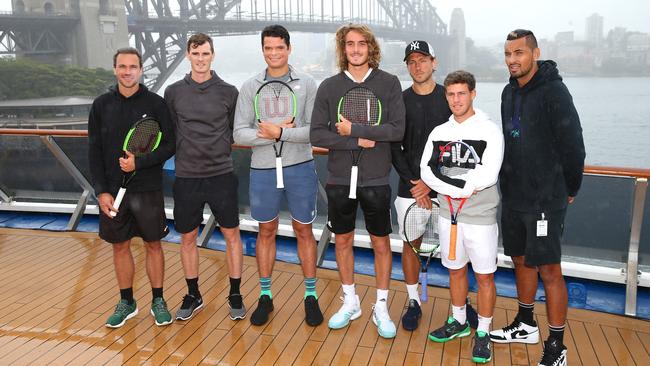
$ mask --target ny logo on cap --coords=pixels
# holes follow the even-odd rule
[[[420,49],[419,41],[413,41],[410,45],[411,50],[416,50]]]

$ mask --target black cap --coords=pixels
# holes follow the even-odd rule
[[[427,56],[435,57],[434,51],[426,41],[415,40],[406,46],[405,53],[404,61],[406,61],[409,55],[416,52],[423,54]]]

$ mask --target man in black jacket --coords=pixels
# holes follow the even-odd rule
[[[118,84],[108,92],[96,98],[93,103],[88,120],[89,156],[91,178],[100,209],[99,226],[99,237],[112,244],[115,270],[121,298],[114,312],[106,322],[106,327],[117,328],[123,326],[127,320],[137,315],[138,309],[133,296],[134,261],[130,248],[131,239],[137,235],[145,241],[147,273],[152,287],[153,298],[151,312],[157,326],[171,324],[172,320],[163,296],[164,257],[160,241],[168,232],[165,215],[162,188],[162,164],[174,154],[174,135],[168,110],[163,99],[139,83],[142,73],[142,58],[135,48],[122,48],[117,51],[113,58],[114,70]],[[159,122],[163,136],[160,146],[151,153],[137,158],[129,152],[122,152],[123,141],[132,125],[142,118],[153,118]],[[114,198],[121,184],[123,173],[128,173],[138,171],[132,178],[123,201],[118,209],[113,208]]]
[[[509,33],[505,45],[505,61],[510,73],[510,81],[502,93],[501,113],[505,140],[505,152],[500,177],[500,185],[502,196],[502,231],[505,254],[511,256],[514,264],[519,304],[519,311],[514,321],[507,327],[491,332],[491,340],[500,343],[538,343],[539,331],[533,316],[533,308],[539,273],[544,285],[550,337],[544,344],[544,352],[539,365],[566,365],[566,347],[562,344],[567,310],[567,291],[561,269],[561,239],[567,205],[572,203],[581,185],[585,154],[580,121],[569,91],[563,82],[553,61],[537,61],[540,55],[535,36],[531,31],[519,29]]]

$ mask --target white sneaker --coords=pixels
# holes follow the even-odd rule
[[[381,300],[373,305],[373,323],[377,326],[379,335],[384,338],[394,338],[396,335],[396,326],[390,318],[385,300]]]
[[[329,319],[328,324],[329,328],[334,329],[339,329],[343,328],[347,326],[351,320],[354,320],[360,317],[362,313],[360,306],[360,301],[358,295],[353,296],[355,297],[341,297],[343,304],[337,313],[336,313]]]
[[[539,330],[536,323],[530,325],[521,321],[516,317],[511,324],[501,329],[490,331],[490,339],[496,343],[519,343],[534,344],[539,342]]]

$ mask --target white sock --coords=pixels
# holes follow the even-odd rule
[[[455,320],[458,321],[461,325],[466,323],[466,305],[464,305],[460,307],[454,306],[452,303],[452,315]]]
[[[384,302],[382,303],[387,304],[388,292],[390,291],[387,289],[377,289],[377,303],[380,303],[382,299],[383,301]]]
[[[417,301],[420,306],[421,304],[418,291],[418,285],[417,283],[415,284],[411,284],[413,285],[406,284],[406,286],[409,298]]]
[[[350,285],[348,285],[342,284],[343,291],[345,298],[350,300],[354,299],[355,303],[356,302],[356,298],[355,297],[356,293],[355,289],[355,285],[354,283]]]
[[[492,317],[483,317],[480,315],[478,315],[478,323],[477,332],[480,331],[487,333],[489,333],[490,325],[491,325]]]

